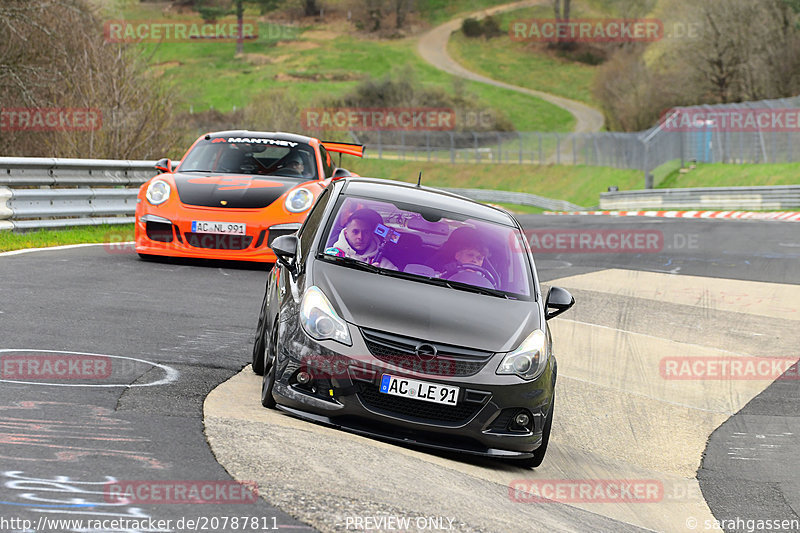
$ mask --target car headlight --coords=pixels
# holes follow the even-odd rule
[[[171,189],[168,183],[162,180],[153,180],[148,187],[145,195],[148,201],[153,205],[159,205],[165,202],[170,196]]]
[[[288,211],[294,213],[302,212],[308,209],[312,206],[314,199],[313,193],[312,193],[307,189],[301,187],[290,192],[286,197],[285,206]]]
[[[324,294],[318,287],[312,286],[304,293],[300,309],[301,324],[306,332],[313,338],[317,340],[324,340],[331,339],[350,346],[352,342],[347,325],[337,314]]]
[[[546,336],[543,331],[537,329],[523,341],[521,345],[515,350],[504,357],[496,372],[501,375],[513,374],[517,375],[526,380],[532,380],[540,376],[546,367],[549,356]]]

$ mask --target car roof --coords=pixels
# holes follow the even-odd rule
[[[397,201],[415,204],[419,204],[438,209],[449,211],[506,225],[517,227],[520,225],[512,215],[504,210],[480,203],[466,197],[443,190],[425,186],[418,187],[411,183],[392,180],[363,177],[350,177],[340,180],[344,183],[343,194],[362,196],[379,200]]]
[[[205,136],[216,137],[244,137],[267,138],[297,142],[308,144],[315,138],[296,134],[281,132],[253,131],[246,130],[228,130],[230,131],[208,132]]]

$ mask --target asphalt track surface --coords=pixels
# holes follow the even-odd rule
[[[800,342],[800,239],[794,224],[775,222],[522,216],[525,227],[556,233],[567,230],[646,230],[661,234],[660,250],[643,253],[538,253],[537,264],[544,285],[562,284],[576,295],[576,308],[552,323],[559,365],[559,399],[550,450],[542,468],[529,472],[507,464],[397,446],[332,430],[259,408],[258,379],[246,368],[266,276],[265,271],[228,264],[143,262],[128,250],[96,245],[0,256],[0,357],[81,353],[114,356],[111,375],[81,380],[4,379],[0,386],[0,530],[35,531],[2,524],[2,519],[74,518],[79,519],[136,518],[173,519],[172,532],[180,518],[260,517],[258,529],[211,527],[215,531],[263,531],[265,526],[301,531],[358,530],[353,521],[358,516],[442,518],[441,525],[461,531],[708,531],[702,520],[741,520],[725,531],[748,531],[746,519],[797,520],[800,515],[798,381],[667,382],[639,372],[658,357],[690,347],[696,355],[727,353],[797,359]],[[509,479],[640,479],[660,479],[675,500],[650,504],[621,504],[591,502],[519,503],[509,499]],[[261,497],[256,503],[182,504],[109,501],[103,483],[132,481],[231,481],[256,481]],[[691,528],[689,512],[695,513],[700,526]],[[45,531],[77,531],[81,528],[51,528]]]

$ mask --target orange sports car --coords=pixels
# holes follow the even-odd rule
[[[163,256],[252,261],[274,263],[276,258],[269,245],[276,237],[293,233],[300,227],[313,203],[332,178],[348,176],[349,172],[334,165],[331,152],[362,157],[364,146],[344,143],[322,142],[314,138],[285,133],[238,131],[226,131],[203,135],[191,147],[173,172],[169,159],[161,159],[155,166],[162,173],[142,185],[138,194],[135,229],[136,252],[143,258]]]

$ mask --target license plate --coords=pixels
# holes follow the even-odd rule
[[[427,401],[435,403],[450,405],[457,405],[459,387],[425,382],[407,378],[383,374],[381,379],[380,390],[381,393]]]
[[[192,221],[192,233],[199,233],[221,234],[238,235],[246,235],[246,224],[238,223],[219,222],[199,221]]]

